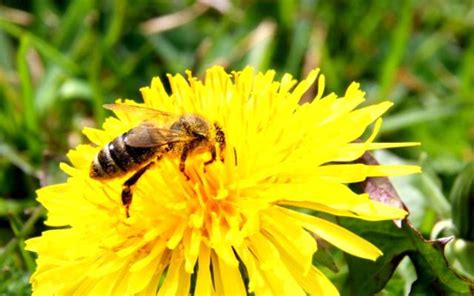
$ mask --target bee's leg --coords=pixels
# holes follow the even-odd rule
[[[132,201],[133,196],[132,187],[140,178],[149,167],[155,163],[153,162],[148,163],[148,164],[137,171],[128,179],[123,183],[122,187],[122,191],[121,195],[122,203],[125,207],[126,211],[126,216],[128,219],[129,215],[129,208]]]
[[[222,161],[224,161],[224,151],[226,143],[225,135],[222,129],[218,123],[216,122],[215,121],[214,126],[216,130],[216,141],[219,145],[220,159]],[[214,149],[215,151],[215,148]],[[212,151],[211,152],[212,154]]]
[[[183,148],[180,158],[179,168],[181,172],[185,176],[187,180],[190,180],[190,177],[186,174],[185,169],[185,164],[187,157],[188,154],[190,150],[190,145],[185,145]]]
[[[213,146],[212,145],[210,149],[211,155],[211,159],[205,162],[204,164],[205,166],[210,164],[216,160],[216,149],[214,145]]]

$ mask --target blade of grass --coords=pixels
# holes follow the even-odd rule
[[[57,65],[53,65],[50,67],[48,67],[42,79],[42,83],[39,84],[36,90],[36,103],[37,111],[41,118],[43,116],[50,110],[54,107],[57,101],[58,95],[57,97],[58,89],[65,79],[65,74],[61,67]]]
[[[134,72],[141,61],[142,61],[153,52],[153,48],[148,44],[144,43],[133,55],[128,56],[126,60],[125,60],[120,56],[113,53],[104,56],[104,61],[114,72],[117,75],[108,77],[102,81],[102,88],[107,89],[113,89],[119,84],[126,80],[129,75]]]
[[[30,274],[34,272],[36,268],[35,260],[34,259],[33,254],[25,250],[25,241],[22,237],[18,242],[18,247],[20,251],[22,257]]]
[[[294,22],[297,8],[297,1],[289,0],[279,0],[278,3],[278,11],[279,17],[281,21],[281,25],[285,27],[290,27],[293,23]]]
[[[28,64],[28,51],[30,48],[30,41],[27,35],[21,38],[20,43],[19,49],[17,53],[17,60],[18,72],[20,80],[20,84],[22,92],[23,106],[24,117],[26,126],[29,131],[36,133],[38,129],[37,120],[37,115],[35,109],[33,98],[32,80],[31,79],[30,72]]]
[[[34,226],[37,220],[41,217],[44,212],[43,206],[37,205],[33,210],[29,218],[18,233],[17,237],[12,238],[0,251],[0,266],[3,266],[6,259],[10,257],[16,246],[18,246],[19,240],[21,241],[26,237],[34,230]]]
[[[15,236],[19,236],[18,235],[21,230],[22,226],[22,222],[17,213],[12,213],[9,218],[10,226]]]
[[[4,77],[0,77],[0,96],[2,101],[0,105],[0,129],[3,133],[0,133],[0,143],[5,143],[7,139],[11,139],[15,137],[21,129],[19,124],[23,119],[19,111],[21,108],[21,94],[17,87],[11,83],[7,80],[3,80]],[[2,144],[0,144],[0,156],[2,151]]]
[[[36,112],[35,103],[33,99],[33,89],[29,66],[28,63],[28,52],[30,48],[30,40],[28,36],[23,36],[20,41],[20,45],[17,54],[17,61],[18,73],[20,80],[20,84],[22,95],[22,102],[23,108],[22,110],[24,114],[23,118],[27,133],[34,135],[39,135],[38,117]],[[27,136],[26,139],[31,158],[37,159],[41,153],[40,137]]]
[[[338,71],[336,66],[337,62],[330,54],[329,48],[326,43],[321,46],[322,56],[322,62],[321,67],[326,78],[326,85],[327,83],[326,89],[330,89],[330,90],[338,92],[341,88],[341,82],[337,75]]]
[[[24,238],[20,236],[21,232],[21,229],[23,229],[23,227],[21,219],[18,215],[17,213],[12,213],[9,220],[11,228],[13,231],[18,240],[18,244],[17,245],[21,255],[26,265],[28,270],[30,273],[34,272],[35,266],[35,264],[31,253],[29,253],[24,249],[25,245]]]
[[[395,115],[388,116],[384,119],[384,123],[381,128],[380,133],[387,133],[397,131],[420,123],[438,120],[444,118],[455,115],[458,109],[452,106],[446,107],[435,107],[427,109],[414,109],[400,112]]]
[[[442,219],[449,219],[451,215],[451,206],[446,198],[442,192],[441,188],[439,186],[428,173],[424,173],[420,175],[421,181],[421,185],[427,196],[431,202],[430,205]]]
[[[89,0],[83,0],[81,1],[70,1],[66,13],[62,17],[60,23],[58,27],[61,28],[55,36],[53,43],[57,48],[62,48],[72,43],[71,41],[80,31],[77,27],[82,25],[86,16],[92,12],[94,7],[95,1]]]
[[[23,201],[23,200],[10,199],[0,196],[0,217],[4,217],[12,213],[19,213],[30,207],[34,206],[36,203],[32,200],[27,200]]]
[[[93,105],[94,117],[98,125],[102,124],[105,118],[105,110],[102,106],[104,103],[101,85],[101,77],[100,77],[102,61],[102,46],[101,42],[95,49],[92,54],[91,64],[89,68],[89,81],[92,92]]]
[[[472,97],[474,92],[474,67],[471,65],[474,65],[474,39],[471,35],[470,43],[469,46],[465,52],[464,59],[462,63],[463,67],[461,71],[461,84],[460,93],[463,98],[466,102],[470,102],[471,105],[474,104]]]
[[[12,48],[12,47],[6,35],[1,31],[0,32],[0,67],[3,69],[0,71],[9,70],[13,70],[14,67],[13,64],[12,58],[14,54]]]
[[[121,32],[125,16],[125,12],[127,9],[127,1],[123,0],[116,0],[114,2],[111,21],[109,23],[107,31],[105,34],[104,42],[105,48],[109,48],[113,46],[119,39]]]
[[[188,67],[186,66],[191,64],[183,59],[187,57],[175,47],[167,39],[160,35],[155,35],[151,36],[145,36],[165,64],[167,68],[171,72],[179,72]]]
[[[37,182],[40,178],[40,174],[38,170],[34,168],[32,164],[31,164],[17,151],[8,144],[0,144],[0,158],[5,158],[6,160],[22,170],[25,174],[34,177],[32,178],[23,178],[24,182],[24,189],[28,192],[33,192],[37,187]]]
[[[228,57],[230,62],[237,62],[238,60],[242,60],[242,56],[244,56],[242,68],[248,65],[254,66],[257,70],[266,69],[264,64],[269,62],[271,55],[271,50],[269,51],[276,29],[276,24],[272,21],[268,20],[264,20],[253,30],[236,44],[238,49],[232,52]]]
[[[379,75],[380,92],[378,96],[379,100],[385,100],[389,93],[398,72],[397,70],[401,62],[406,49],[410,34],[412,21],[412,16],[414,11],[411,0],[404,0],[402,4],[400,20],[398,21],[398,25],[393,33],[389,51],[384,63],[381,68],[381,72]]]
[[[288,54],[288,58],[285,67],[285,71],[297,75],[297,74],[301,68],[302,61],[307,49],[308,45],[311,35],[311,24],[309,20],[303,18],[296,23],[293,30],[293,36]]]
[[[28,38],[32,45],[34,47],[42,54],[53,62],[61,66],[61,68],[69,72],[70,74],[75,75],[81,73],[81,68],[73,61],[63,54],[53,46],[49,43],[33,34],[19,27],[4,20],[0,19],[0,29],[2,29],[9,34],[19,39],[24,38]]]
[[[246,56],[244,64],[253,66],[256,70],[264,70],[269,68],[270,60],[273,54],[274,50],[274,43],[271,37],[267,39],[263,40],[250,50],[247,56]]]

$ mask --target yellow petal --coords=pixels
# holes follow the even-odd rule
[[[162,284],[157,295],[159,296],[166,295],[181,295],[184,291],[187,286],[189,290],[189,274],[184,272],[184,261],[181,253],[177,250],[172,253],[172,254],[168,269],[167,275]],[[184,292],[189,294],[189,291]]]
[[[262,277],[264,278],[267,286],[276,294],[281,293],[284,295],[305,295],[304,290],[300,287],[287,268],[282,262],[278,250],[267,238],[260,234],[256,234],[248,238],[249,242],[248,247],[256,259],[258,268],[261,272]]]
[[[422,172],[419,166],[407,165],[376,165],[354,164],[338,164],[336,165],[328,165],[317,167],[315,173],[328,180],[344,183],[362,182],[368,177],[394,176],[398,176]]]
[[[201,241],[201,231],[198,229],[193,229],[185,235],[184,245],[185,265],[185,269],[187,273],[192,273],[197,259],[199,254],[199,249]]]
[[[369,242],[342,227],[322,219],[281,208],[280,210],[301,221],[303,227],[335,246],[348,253],[355,256],[375,261],[382,253],[379,249]]]
[[[246,291],[240,271],[238,266],[230,265],[216,256],[214,256],[212,261],[214,274],[214,282],[216,286],[216,293],[219,295],[247,295]]]
[[[393,207],[379,202],[368,200],[361,200],[360,203],[355,203],[346,207],[335,207],[328,205],[318,203],[301,201],[282,201],[278,202],[279,205],[294,206],[303,209],[310,209],[316,211],[327,213],[338,216],[351,217],[369,221],[379,221],[391,219],[398,219],[403,218],[408,214],[405,210]]]
[[[196,282],[195,293],[196,296],[205,296],[214,294],[213,287],[213,282],[211,276],[210,267],[210,249],[204,246],[200,248],[200,253],[198,261],[198,269]]]
[[[286,252],[302,267],[301,271],[306,274],[309,270],[312,264],[312,258],[317,249],[316,241],[311,235],[292,219],[278,211],[275,211],[272,206],[262,217],[262,225],[263,233],[273,244],[278,250],[281,255],[282,252]]]

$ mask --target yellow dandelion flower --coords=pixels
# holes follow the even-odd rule
[[[337,289],[311,261],[317,247],[314,235],[355,256],[374,260],[382,254],[374,245],[336,224],[309,214],[309,210],[373,221],[403,218],[406,211],[371,200],[367,194],[355,194],[347,185],[374,176],[392,176],[418,172],[420,168],[413,166],[368,165],[352,163],[368,150],[412,145],[416,143],[373,143],[381,122],[380,116],[393,104],[387,102],[356,109],[364,100],[364,94],[356,83],[351,84],[342,98],[333,94],[323,97],[324,77],[314,70],[299,84],[288,73],[276,82],[274,70],[256,74],[251,67],[228,75],[221,66],[208,69],[203,82],[188,73],[187,79],[180,75],[168,76],[172,94],[167,93],[160,79],[154,77],[150,87],[141,88],[144,104],[126,101],[122,104],[143,106],[175,114],[198,114],[210,122],[218,122],[225,135],[225,148],[217,149],[217,161],[204,165],[212,157],[209,148],[186,158],[184,174],[180,169],[180,157],[163,157],[148,169],[135,184],[128,218],[121,200],[122,185],[134,172],[106,180],[96,180],[89,176],[91,163],[104,145],[143,122],[144,118],[138,113],[116,110],[116,116],[106,119],[102,130],[87,128],[83,131],[93,144],[79,146],[67,154],[72,165],[61,164],[61,168],[69,175],[68,182],[39,189],[37,198],[48,210],[47,226],[57,227],[27,241],[27,249],[38,253],[37,269],[31,278],[34,295],[231,295],[246,295],[249,291],[259,295],[337,295]],[[318,93],[312,103],[298,104],[301,97],[316,80]],[[356,142],[373,122],[373,133],[365,140]]]

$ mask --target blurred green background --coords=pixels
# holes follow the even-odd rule
[[[447,228],[449,233],[460,234],[451,228],[452,208],[449,198],[456,177],[465,165],[474,159],[474,1],[409,1],[319,1],[315,0],[243,1],[212,0],[202,1],[102,1],[82,0],[64,1],[38,0],[34,1],[0,1],[0,295],[29,294],[28,277],[34,269],[34,255],[22,250],[24,239],[38,235],[43,229],[44,210],[35,202],[35,190],[42,186],[65,181],[65,175],[57,168],[70,148],[86,141],[80,130],[86,126],[100,126],[107,114],[101,105],[119,98],[141,99],[138,88],[149,84],[151,77],[190,70],[200,77],[209,65],[220,64],[231,70],[251,65],[260,70],[275,69],[278,73],[289,72],[299,79],[315,67],[320,67],[326,78],[326,93],[333,91],[342,95],[351,81],[359,81],[367,94],[367,104],[389,99],[396,103],[385,118],[379,141],[421,141],[423,146],[376,154],[382,163],[413,162],[423,166],[424,174],[393,180],[411,210],[413,223],[427,237],[436,236]],[[460,263],[457,267],[464,274],[470,274]],[[410,281],[400,274],[401,281]]]

